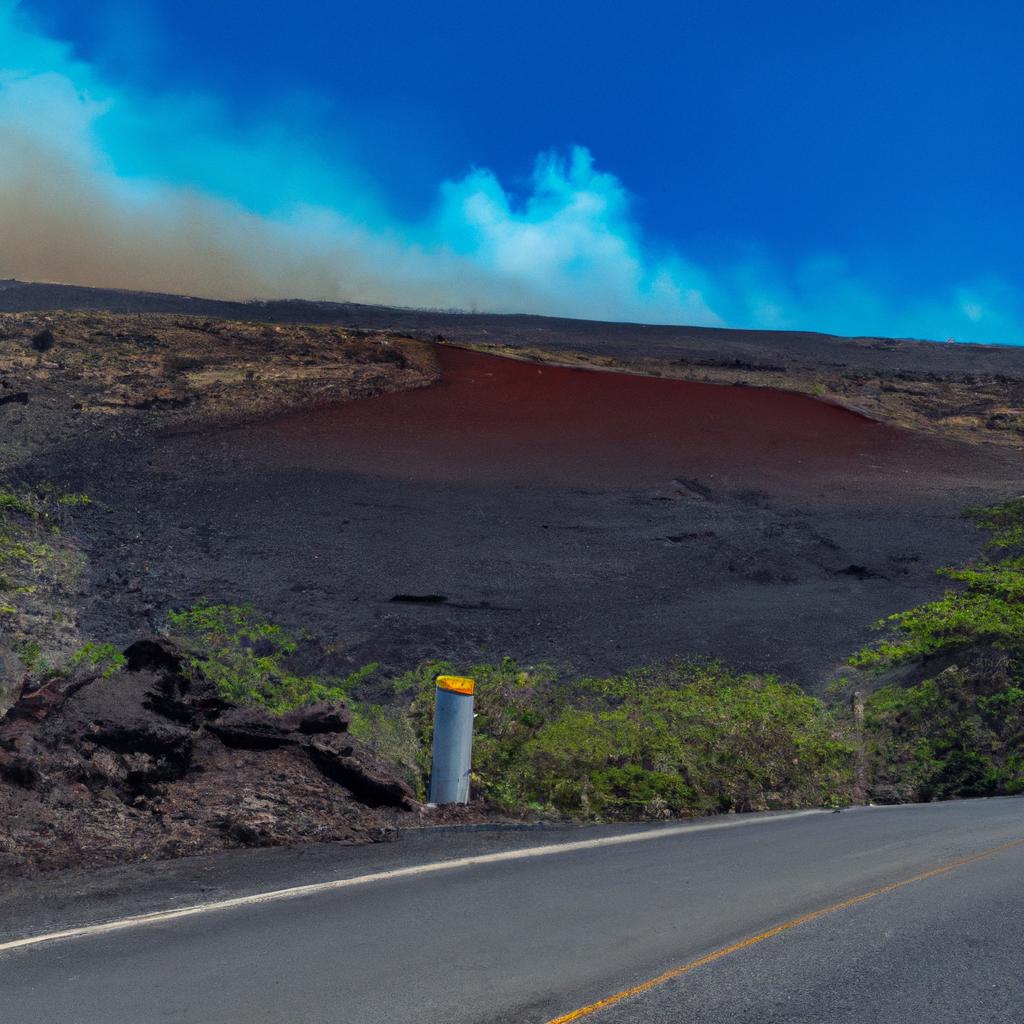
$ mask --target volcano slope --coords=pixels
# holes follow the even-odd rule
[[[546,362],[622,369],[678,379],[779,388],[831,399],[862,409],[878,420],[936,435],[997,444],[1020,451],[1024,443],[1024,349],[1005,345],[937,344],[910,339],[837,336],[805,331],[779,331],[587,321],[532,315],[487,314],[385,307],[354,303],[283,300],[239,302],[78,286],[0,280],[0,311],[82,310],[138,315],[169,314],[271,324],[334,324],[352,331],[388,332],[426,341],[445,339],[454,344]]]
[[[773,671],[818,690],[869,636],[872,621],[942,593],[934,568],[977,554],[984,538],[961,516],[964,507],[1002,500],[1022,491],[1019,452],[889,427],[834,404],[792,393],[533,364],[441,345],[436,348],[442,378],[433,385],[233,427],[177,435],[141,430],[35,459],[31,472],[94,498],[84,529],[91,576],[82,611],[83,632],[98,639],[125,642],[158,625],[166,610],[202,598],[233,603],[248,601],[287,626],[311,631],[329,644],[332,672],[375,661],[398,670],[435,657],[466,663],[510,656],[526,663],[548,662],[571,672],[606,672],[680,655],[711,655],[745,669]]]

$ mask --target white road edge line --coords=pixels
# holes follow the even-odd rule
[[[79,927],[7,941],[0,944],[0,953],[46,943],[107,934],[217,911],[261,904],[456,869],[650,841],[718,830],[766,824],[830,812],[812,809],[724,823],[674,826],[594,839],[513,850],[436,862],[276,890],[170,910],[129,917],[105,923]]]

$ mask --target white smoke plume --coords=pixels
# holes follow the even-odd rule
[[[709,268],[644,238],[632,216],[629,193],[614,175],[598,170],[585,147],[537,158],[528,195],[515,197],[485,168],[440,185],[435,211],[421,223],[401,223],[356,168],[331,168],[275,125],[262,136],[233,137],[210,98],[167,96],[143,99],[118,88],[24,19],[14,0],[0,0],[0,277],[177,292],[221,298],[286,297],[547,314],[645,322],[799,329],[1024,343],[1021,294],[999,281],[968,282],[950,294],[897,304],[857,278],[839,258],[817,256],[786,274],[763,262]],[[157,138],[169,155],[186,154],[193,165],[216,165],[219,176],[274,178],[285,171],[318,183],[302,201],[270,209],[226,197],[226,190],[182,184],[173,159],[166,175],[132,175],[112,154],[151,144]]]

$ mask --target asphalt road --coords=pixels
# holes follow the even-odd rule
[[[789,816],[723,819],[688,829],[648,830],[643,841],[523,856],[522,839],[509,843],[509,860],[471,858],[440,870],[420,871],[422,848],[407,865],[390,850],[386,868],[419,871],[373,881],[4,951],[0,944],[0,1018],[7,1024],[147,1024],[151,1022],[331,1024],[517,1022],[587,1019],[597,1022],[671,1022],[994,1021],[1020,1024],[1024,997],[1019,958],[1024,933],[1024,798]],[[669,972],[663,983],[592,1012],[584,1008]],[[623,830],[577,830],[571,842],[623,836]],[[362,870],[381,870],[362,852]]]

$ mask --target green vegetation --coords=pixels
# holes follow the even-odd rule
[[[85,506],[91,502],[85,494],[65,494],[50,486],[43,486],[32,492],[20,492],[0,487],[0,594],[30,594],[50,583],[63,584],[71,581],[73,568],[68,559],[62,558],[56,540],[62,534],[59,522],[61,509]]]
[[[1016,551],[1024,554],[1024,496],[995,506],[969,509],[966,514],[977,526],[990,531],[993,535],[989,543],[989,551]]]
[[[283,627],[268,620],[251,605],[215,604],[203,601],[192,607],[167,614],[167,632],[186,646],[189,664],[203,673],[225,699],[243,706],[256,706],[278,715],[318,701],[345,701],[352,715],[350,733],[371,748],[381,760],[404,770],[410,784],[421,786],[416,767],[419,755],[412,720],[404,708],[359,702],[352,692],[378,669],[372,663],[343,678],[297,672],[294,665],[298,658],[300,642]]]
[[[927,673],[932,664],[935,672],[912,686],[884,686],[869,697],[865,707],[866,745],[871,775],[897,799],[933,799],[1024,792],[1024,498],[988,508],[968,510],[968,517],[992,534],[985,557],[975,564],[939,571],[964,587],[949,591],[940,599],[892,616],[877,625],[892,630],[892,637],[853,656],[851,664],[880,671],[911,662]]]
[[[101,670],[102,678],[107,679],[125,666],[127,662],[123,654],[111,643],[99,644],[91,641],[86,643],[76,652],[72,655],[71,664],[76,666],[84,663]]]
[[[348,703],[352,718],[349,730],[352,736],[366,744],[381,761],[398,770],[417,793],[419,799],[425,799],[427,775],[424,770],[429,773],[429,753],[421,746],[412,717],[407,707],[358,702],[350,697]]]
[[[507,813],[537,812],[600,820],[676,817],[716,812],[843,804],[850,802],[862,779],[854,766],[862,764],[869,797],[876,800],[925,800],[1024,792],[1024,498],[967,513],[990,537],[984,556],[972,564],[940,570],[953,585],[941,598],[891,616],[877,625],[886,635],[849,660],[884,685],[866,697],[862,722],[836,699],[826,703],[772,677],[736,673],[715,662],[681,661],[608,677],[567,681],[548,668],[523,668],[510,661],[470,667],[431,663],[396,679],[383,705],[356,700],[360,685],[377,670],[374,664],[341,678],[309,671],[331,652],[306,634],[290,632],[249,605],[203,603],[167,615],[166,631],[183,644],[190,664],[210,680],[226,700],[280,714],[316,701],[346,701],[353,714],[351,734],[396,768],[424,795],[429,774],[435,677],[439,674],[471,675],[477,680],[473,792]],[[70,549],[60,536],[61,518],[90,503],[87,496],[41,489],[28,494],[0,489],[0,616],[16,616],[31,602],[58,625],[64,614],[48,596],[73,567]],[[113,645],[88,642],[57,663],[92,666],[107,678],[124,666],[124,657]],[[36,674],[54,670],[46,660],[54,651],[37,632],[19,634],[21,659]],[[899,685],[878,676],[897,667],[904,676]]]
[[[19,654],[23,664],[31,672],[39,672],[42,662],[42,649],[40,643],[36,640],[30,640],[21,647]]]
[[[682,661],[607,678],[566,682],[548,668],[523,668],[510,661],[469,667],[430,663],[393,681],[393,697],[384,705],[355,702],[352,689],[373,667],[342,680],[296,674],[291,668],[298,642],[249,607],[202,604],[169,617],[170,629],[193,646],[193,659],[228,699],[280,712],[318,699],[345,700],[353,710],[352,734],[405,774],[423,798],[429,775],[435,676],[468,673],[477,680],[473,792],[508,813],[538,812],[601,820],[673,817],[719,812],[809,806],[841,806],[853,799],[858,748],[862,753],[870,799],[923,800],[1024,791],[1024,500],[969,514],[993,535],[984,560],[943,573],[962,586],[939,599],[885,620],[891,636],[850,659],[856,666],[880,671],[909,662],[924,666],[912,685],[885,685],[866,698],[861,724],[840,701],[826,703],[774,678],[733,672],[714,662]]]
[[[58,504],[65,507],[80,507],[92,504],[92,500],[87,493],[66,493],[58,496],[57,501]]]
[[[983,564],[972,568],[943,570],[945,576],[968,585],[961,591],[948,591],[942,599],[891,616],[880,625],[894,627],[897,637],[861,651],[850,660],[855,667],[890,667],[899,663],[948,651],[955,651],[971,644],[986,643],[1008,650],[1019,651],[1024,643],[1024,558],[998,564]]]
[[[734,674],[715,663],[682,662],[611,678],[562,683],[547,669],[524,670],[509,661],[468,669],[477,682],[473,791],[510,813],[533,810],[593,819],[683,816],[710,812],[848,803],[853,777],[853,749],[842,726],[822,702],[772,678]],[[167,632],[187,645],[190,663],[208,677],[228,701],[281,713],[318,700],[345,700],[353,712],[352,735],[405,775],[423,797],[430,768],[434,683],[437,674],[456,672],[450,664],[429,664],[394,681],[394,704],[360,703],[352,690],[377,668],[371,665],[343,679],[297,673],[299,642],[281,626],[266,619],[251,606],[203,603],[168,615]]]
[[[61,526],[70,510],[59,503],[62,495],[54,486],[42,485],[30,490],[0,487],[0,620],[7,645],[18,652],[25,663],[38,672],[51,669],[48,659],[59,660],[66,652],[74,628],[68,624],[71,593],[83,561],[73,543],[62,534]]]
[[[62,536],[61,525],[65,510],[79,508],[91,503],[87,495],[62,492],[52,485],[44,484],[30,491],[18,491],[0,488],[0,615],[6,619],[6,629],[22,662],[28,670],[38,676],[67,672],[69,666],[85,663],[101,668],[106,678],[124,664],[123,656],[110,644],[87,643],[69,657],[59,635],[68,622],[67,605],[70,589],[81,567],[82,557]]]
[[[299,644],[284,628],[269,621],[248,604],[242,606],[201,602],[191,608],[171,613],[167,616],[167,631],[190,648],[189,662],[211,680],[225,699],[241,705],[258,706],[279,715],[317,700],[348,700],[352,688],[377,669],[375,665],[366,666],[344,679],[296,674],[290,662]]]
[[[962,589],[949,591],[939,600],[893,615],[877,624],[877,629],[889,628],[895,636],[856,654],[850,661],[854,666],[883,668],[944,652],[953,652],[983,643],[1018,655],[1024,654],[1024,498],[986,509],[971,509],[967,514],[975,523],[993,534],[988,546],[988,557],[978,563],[959,568],[942,568],[939,573],[966,586]]]
[[[722,811],[817,805],[847,801],[852,783],[853,749],[824,703],[770,677],[733,674],[715,662],[680,662],[605,679],[587,679],[570,685],[557,683],[550,670],[524,671],[508,660],[499,665],[479,665],[467,671],[477,682],[473,788],[498,807],[515,812],[530,808],[585,818],[667,817]],[[430,758],[434,676],[455,671],[449,664],[431,664],[398,680],[395,689],[415,692],[410,714],[420,746],[416,763],[406,765],[425,778]]]
[[[23,593],[28,585],[26,578],[34,574],[52,558],[52,552],[49,546],[38,539],[42,532],[45,514],[42,504],[31,497],[8,490],[0,489],[0,594]]]
[[[925,800],[1018,793],[1024,791],[1024,688],[1001,672],[998,664],[962,669],[954,666],[916,685],[905,688],[890,686],[877,691],[867,700],[865,710],[866,753],[876,792],[888,799]]]

